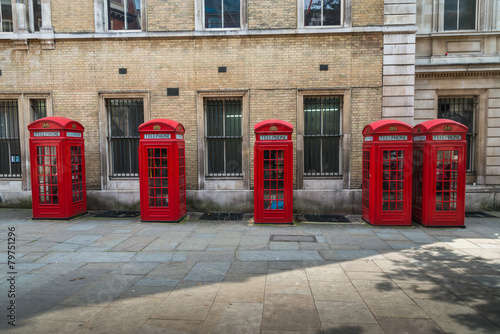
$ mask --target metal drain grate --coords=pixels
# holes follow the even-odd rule
[[[317,242],[317,241],[315,236],[297,235],[271,235],[270,241],[281,242]]]
[[[228,221],[241,221],[243,217],[243,213],[205,213],[198,219],[203,220],[209,220]]]
[[[94,216],[94,217],[103,218],[135,218],[139,216],[141,212],[137,211],[119,211],[109,210],[107,211],[101,212],[95,215]]]
[[[470,212],[465,212],[465,218],[499,218],[495,216],[484,212],[478,211],[468,211]]]
[[[339,223],[343,223],[347,222],[347,223],[351,222],[348,218],[343,215],[330,215],[310,214],[303,215],[305,216],[306,221],[313,222],[326,222]]]

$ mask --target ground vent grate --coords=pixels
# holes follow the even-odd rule
[[[303,217],[307,220],[305,221],[314,222],[321,222],[342,223],[347,223],[351,222],[346,216],[342,215],[329,215],[311,214],[307,214]]]
[[[270,241],[281,242],[317,242],[317,241],[315,236],[303,235],[271,235]]]
[[[139,216],[141,212],[137,211],[121,211],[109,210],[107,211],[101,212],[94,215],[94,217],[103,218],[135,218]]]
[[[203,220],[207,220],[226,221],[241,221],[243,218],[243,213],[205,213],[198,219]]]

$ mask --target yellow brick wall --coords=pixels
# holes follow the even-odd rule
[[[352,0],[351,14],[352,18],[352,26],[368,26],[372,25],[377,26],[382,26],[384,23],[384,0]]]
[[[94,0],[51,0],[52,19],[52,23],[55,33],[71,33],[94,32],[95,30],[94,15]]]
[[[57,40],[55,50],[42,50],[39,44],[31,42],[27,51],[13,51],[10,42],[1,42],[2,76],[0,83],[0,93],[44,92],[52,94],[54,115],[72,118],[82,123],[85,128],[87,181],[89,189],[100,189],[99,92],[149,92],[151,118],[165,117],[180,121],[186,127],[187,189],[196,189],[198,184],[197,141],[197,92],[211,90],[248,90],[250,105],[250,156],[253,156],[254,141],[253,126],[262,119],[277,118],[290,122],[296,127],[298,89],[351,88],[352,147],[353,157],[351,170],[353,187],[360,187],[360,168],[361,128],[370,121],[380,118],[382,70],[382,34],[358,35],[338,35],[254,37],[233,38],[225,37],[213,38],[102,40]],[[167,87],[179,87],[179,97],[166,97]],[[319,71],[319,64],[329,64],[329,71]],[[227,66],[227,73],[218,73],[217,66]],[[118,68],[127,68],[129,74],[119,75]],[[253,170],[253,157],[249,164]]]
[[[362,174],[362,146],[363,140],[362,131],[365,126],[370,123],[381,119],[382,107],[382,88],[353,88],[351,96],[351,156],[350,160],[351,166],[351,189],[361,188]]]
[[[190,31],[194,30],[195,22],[195,16],[194,1],[176,0],[147,0],[147,9],[148,31]]]
[[[248,29],[292,29],[297,27],[297,0],[276,0],[274,1],[248,0]]]

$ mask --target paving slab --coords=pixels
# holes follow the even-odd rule
[[[207,282],[222,282],[231,264],[230,262],[197,262],[192,268],[185,277],[184,280],[188,281]]]
[[[319,281],[310,281],[310,287],[315,301],[322,301],[345,302],[361,302],[363,301],[359,294],[352,284],[353,283],[339,283],[332,280],[331,282]]]
[[[314,300],[310,294],[290,294],[276,293],[268,294],[266,291],[262,321],[262,329],[271,330],[287,330],[304,331],[313,330],[320,331],[321,326],[318,315],[315,309]]]
[[[316,306],[320,320],[322,324],[372,324],[377,325],[377,321],[370,311],[370,310],[363,301],[358,302],[342,301],[344,302],[324,301],[315,301]]]
[[[355,287],[363,299],[370,309],[374,316],[379,317],[394,317],[417,318],[429,318],[429,316],[410,298],[395,284],[388,280],[384,281],[352,280],[352,282]]]
[[[119,299],[110,304],[101,312],[90,321],[83,326],[81,333],[101,333],[105,334],[110,333],[137,333],[146,322],[154,311],[158,308],[161,302],[155,298],[138,298],[134,299]],[[113,318],[113,322],[109,320]]]
[[[386,334],[416,333],[422,333],[435,334],[444,333],[441,329],[433,320],[427,319],[419,319],[397,318],[377,317],[378,322]]]
[[[236,251],[236,259],[243,261],[268,261],[291,260],[322,260],[321,255],[316,251],[299,250],[297,251]]]
[[[219,282],[181,282],[168,296],[151,317],[153,319],[189,320],[203,321],[206,317],[219,290],[222,284]]]
[[[215,300],[216,302],[237,303],[258,303],[262,304],[264,300],[264,294],[266,283],[266,278],[264,275],[234,274],[228,274],[223,282]]]
[[[141,328],[137,334],[162,334],[166,333],[173,334],[196,334],[200,333],[203,322],[199,321],[173,320],[149,319]]]
[[[223,334],[250,333],[260,334],[263,310],[263,303],[237,303],[215,302],[210,310],[204,323],[201,332],[209,334],[214,333]]]
[[[446,300],[436,300],[416,299],[415,301],[421,308],[425,310],[436,324],[447,333],[492,333],[499,332],[500,328],[490,321],[483,315],[459,300],[458,299]]]

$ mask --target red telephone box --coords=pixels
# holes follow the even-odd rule
[[[286,122],[279,120],[268,120],[256,124],[254,128],[256,136],[256,141],[254,149],[254,215],[255,223],[293,223],[293,145],[292,138],[293,126]]]
[[[158,221],[177,222],[186,216],[186,188],[185,165],[185,145],[184,136],[185,130],[182,124],[168,119],[154,119],[140,125],[138,129],[140,134],[139,149],[139,169],[141,216],[141,221]]]
[[[411,225],[412,149],[412,140],[413,128],[408,124],[394,120],[380,120],[367,125],[363,130],[364,139],[363,144],[362,179],[362,218],[372,225]]]
[[[68,219],[87,212],[84,141],[83,134],[84,128],[80,123],[64,117],[46,117],[27,125],[30,132],[30,151],[33,219]]]
[[[414,220],[426,226],[464,226],[465,212],[466,157],[466,136],[468,128],[462,124],[451,120],[443,119],[437,119],[424,122],[415,126],[413,135],[414,147],[413,167],[414,171],[412,213]]]

